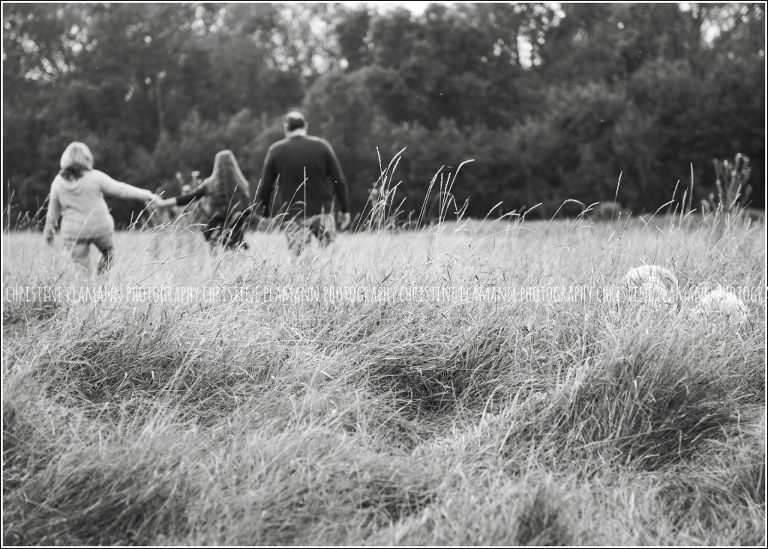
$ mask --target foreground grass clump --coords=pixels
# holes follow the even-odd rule
[[[219,470],[210,471],[219,479],[209,487],[209,498],[194,511],[199,530],[193,542],[224,544],[328,544],[347,543],[352,539],[363,539],[379,528],[417,513],[433,501],[438,480],[425,461],[379,455],[354,438],[341,436],[322,429],[298,431],[289,427],[286,431],[276,432],[271,436],[252,436],[247,440],[248,454],[244,453],[243,442],[237,441],[224,445],[228,454],[216,453],[226,470],[236,474],[222,483]],[[233,516],[239,518],[239,528],[220,532],[219,527],[222,516]],[[244,458],[233,470],[230,457],[233,453]]]
[[[204,347],[199,344],[207,339],[195,337],[196,326],[190,326],[187,338],[178,329],[184,326],[186,311],[178,309],[174,311],[159,310],[150,304],[130,309],[119,303],[111,306],[87,304],[84,313],[68,322],[57,323],[49,332],[52,337],[48,348],[37,357],[27,375],[39,382],[45,381],[49,396],[69,401],[73,405],[95,410],[101,415],[108,409],[118,412],[126,403],[147,400],[158,400],[174,407],[180,407],[199,420],[229,413],[243,400],[253,395],[267,376],[268,369],[253,351],[257,347],[247,346],[220,330]]]
[[[718,544],[733,543],[744,546],[751,545],[766,545],[764,508],[765,504],[765,490],[766,456],[764,443],[752,433],[743,433],[729,440],[729,444],[713,443],[708,452],[714,459],[699,458],[688,464],[672,469],[662,477],[659,499],[678,528],[694,533],[699,537],[710,535],[722,524],[731,524],[734,538],[723,537]]]
[[[72,270],[65,256],[48,252],[39,233],[6,234],[4,265],[3,456],[4,544],[205,545],[495,545],[761,545],[765,543],[765,269],[764,228],[734,223],[714,231],[677,218],[592,224],[582,221],[539,223],[500,221],[447,223],[419,231],[340,234],[336,244],[293,260],[278,232],[249,232],[249,251],[211,253],[195,232],[163,229],[118,234],[116,266],[104,277],[89,280]],[[680,282],[680,299],[670,306],[624,299],[616,292],[627,269],[653,263],[672,269]],[[718,285],[744,290],[750,318],[743,326],[704,321],[689,314],[700,293]],[[120,289],[120,297],[56,300],[6,290],[25,286],[70,291]],[[386,299],[359,298],[359,289],[385,291]],[[158,289],[141,300],[131,290]],[[189,299],[198,288],[218,291]]]
[[[507,444],[515,449],[524,444],[525,440],[545,438],[552,447],[557,449],[555,460],[570,459],[584,452],[591,453],[605,466],[613,462],[652,471],[692,455],[702,443],[714,439],[725,439],[738,423],[738,398],[728,393],[722,374],[694,361],[680,347],[697,344],[682,337],[670,348],[655,344],[663,336],[656,329],[632,342],[629,349],[617,349],[619,356],[609,357],[602,362],[585,364],[570,385],[557,393],[550,402],[528,408],[530,419],[513,429]],[[519,421],[520,414],[515,414],[512,421]]]
[[[186,504],[196,496],[191,485],[179,472],[184,453],[185,435],[174,428],[146,427],[140,432],[121,426],[114,432],[86,418],[77,410],[51,409],[14,391],[11,402],[3,409],[5,504],[5,522],[4,543],[11,545],[149,544],[186,527]],[[100,444],[82,444],[91,437],[98,437]]]

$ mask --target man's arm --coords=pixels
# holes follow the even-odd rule
[[[273,148],[270,146],[265,159],[261,178],[254,196],[255,210],[257,214],[262,215],[266,217],[270,217],[270,200],[273,190],[274,182],[276,178],[276,173]]]
[[[342,169],[334,150],[326,140],[325,144],[327,148],[329,176],[333,182],[335,193],[338,199],[342,213],[349,213],[349,200],[348,189]]]

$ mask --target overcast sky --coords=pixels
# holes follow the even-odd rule
[[[455,2],[431,2],[409,1],[398,1],[396,2],[343,2],[346,4],[355,5],[364,4],[375,5],[380,9],[384,10],[399,6],[406,7],[414,13],[419,14],[423,13],[429,3],[436,3],[451,4]]]

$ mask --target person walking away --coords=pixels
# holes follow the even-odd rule
[[[291,111],[284,119],[285,138],[273,144],[268,150],[263,167],[261,181],[254,197],[254,203],[259,213],[266,217],[280,217],[283,221],[289,248],[297,257],[315,237],[324,247],[334,241],[336,233],[336,221],[334,217],[334,198],[338,201],[340,212],[339,228],[344,231],[350,223],[348,188],[338,159],[330,143],[321,138],[307,135],[308,125],[304,115],[297,111]]]
[[[228,248],[235,249],[239,247],[248,248],[244,238],[245,229],[253,208],[249,207],[250,195],[249,183],[243,175],[232,151],[224,150],[216,154],[212,175],[192,190],[177,197],[158,201],[155,207],[162,208],[173,206],[183,206],[205,197],[207,200],[203,236],[210,245],[220,244]]]
[[[103,172],[93,168],[93,156],[86,144],[72,141],[65,150],[60,161],[60,170],[52,182],[44,231],[44,236],[48,245],[53,245],[54,233],[57,229],[64,242],[64,247],[70,254],[73,260],[90,274],[89,260],[90,246],[94,245],[102,255],[97,271],[100,275],[110,268],[114,260],[114,220],[110,213],[104,197],[109,196],[126,200],[136,200],[148,203],[158,198],[153,192],[115,180]]]

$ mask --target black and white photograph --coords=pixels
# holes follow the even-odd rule
[[[417,546],[766,547],[766,159],[766,2],[401,2],[2,2],[2,541],[4,546],[277,547]]]

